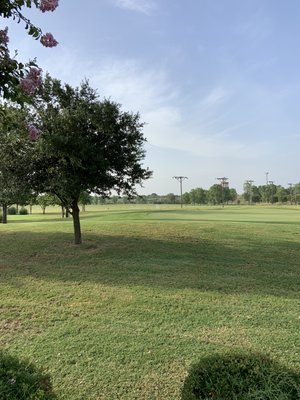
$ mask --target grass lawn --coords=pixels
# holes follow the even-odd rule
[[[179,400],[183,382],[191,365],[210,355],[225,354],[244,349],[266,354],[287,367],[300,369],[300,207],[249,207],[245,206],[177,208],[154,206],[101,206],[88,208],[81,216],[84,243],[80,246],[73,246],[72,220],[61,220],[58,209],[43,215],[37,212],[29,216],[9,216],[9,223],[0,227],[0,345],[9,354],[21,360],[26,359],[49,373],[58,399],[75,400],[158,399]]]

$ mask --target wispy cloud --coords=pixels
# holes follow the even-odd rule
[[[231,120],[230,109],[232,99],[228,88],[221,86],[215,86],[202,97],[198,99],[198,107],[194,108],[182,101],[182,95],[180,87],[174,88],[174,84],[170,79],[166,70],[159,67],[146,67],[136,60],[107,60],[99,67],[98,65],[90,69],[90,74],[92,85],[98,88],[101,95],[108,96],[122,104],[124,109],[141,112],[141,120],[146,122],[145,133],[150,144],[158,147],[188,152],[197,156],[214,157],[252,158],[264,151],[264,145],[249,151],[251,144],[245,144],[242,138],[237,133],[247,127],[248,121]]]
[[[116,0],[116,4],[118,7],[128,9],[133,11],[142,13],[148,15],[152,14],[156,7],[155,1],[151,0]]]
[[[204,107],[209,107],[214,106],[218,103],[219,103],[226,98],[226,93],[223,87],[217,87],[213,89],[212,89],[205,98],[201,100],[201,105]]]

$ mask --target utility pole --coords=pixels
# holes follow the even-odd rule
[[[246,180],[246,184],[248,185],[249,189],[249,205],[253,204],[252,203],[252,184],[255,182],[252,180]]]
[[[182,182],[184,179],[188,179],[187,177],[183,176],[174,176],[173,179],[175,179],[179,181],[180,183],[180,200],[181,208],[183,207],[182,196]]]
[[[224,188],[227,188],[229,185],[228,178],[224,177],[220,178],[218,178],[216,179],[220,181],[220,182],[222,193],[222,207],[224,207]]]
[[[267,186],[269,182],[268,179],[269,172],[265,172],[266,178],[266,184]]]
[[[290,203],[292,206],[293,202],[293,191],[292,186],[293,188],[293,183],[288,183],[288,184],[290,188]]]

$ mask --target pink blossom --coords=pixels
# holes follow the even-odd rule
[[[8,30],[8,28],[7,26],[4,30],[0,30],[0,44],[4,44],[6,47],[9,41],[9,38],[7,34]]]
[[[35,127],[35,126],[32,125],[28,127],[28,132],[30,140],[34,141],[37,140],[40,134],[40,130]]]
[[[35,68],[30,68],[29,72],[28,72],[27,76],[20,81],[20,85],[24,92],[29,95],[32,96],[35,92],[37,88],[41,85],[41,69]]]
[[[51,33],[47,33],[43,35],[40,40],[43,46],[48,47],[55,47],[58,43],[54,38],[52,34]]]
[[[39,7],[42,12],[50,11],[54,11],[58,6],[58,0],[41,0],[40,7]]]

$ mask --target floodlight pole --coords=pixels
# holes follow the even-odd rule
[[[187,177],[183,176],[174,176],[173,179],[175,179],[179,181],[180,183],[180,200],[181,208],[183,207],[182,196],[182,182],[184,179],[188,179]]]
[[[267,186],[269,182],[268,179],[269,172],[265,172],[266,178],[266,184]]]
[[[226,186],[227,188],[229,184],[228,182],[228,178],[224,177],[220,178],[218,178],[216,179],[220,181],[220,182],[222,193],[222,207],[224,207],[224,189]]]
[[[252,203],[252,184],[255,182],[252,180],[246,180],[246,184],[250,185],[249,186],[249,205],[253,204]]]

